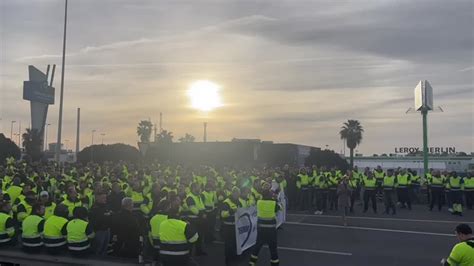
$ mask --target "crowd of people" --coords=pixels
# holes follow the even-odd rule
[[[343,172],[335,168],[327,170],[323,167],[319,168],[315,167],[311,168],[301,168],[295,178],[294,182],[288,182],[289,186],[287,193],[289,201],[289,208],[315,212],[315,214],[322,214],[328,210],[337,209],[341,207],[352,213],[354,209],[356,200],[360,199],[363,203],[363,212],[367,212],[369,208],[369,203],[374,213],[377,213],[377,201],[383,201],[385,214],[396,214],[397,207],[411,209],[413,202],[418,203],[427,202],[430,212],[436,206],[440,212],[443,205],[447,205],[448,210],[454,215],[462,216],[463,205],[472,210],[474,203],[474,172],[469,172],[463,178],[455,172],[440,171],[432,169],[422,177],[415,171],[400,168],[383,170],[379,165],[376,169],[365,168],[362,172],[357,168]]]
[[[286,165],[282,167],[241,168],[200,166],[192,167],[155,163],[140,165],[126,163],[80,164],[32,163],[10,159],[0,165],[0,247],[21,245],[24,250],[32,253],[44,250],[52,254],[70,253],[74,255],[83,256],[94,253],[98,256],[113,256],[143,259],[148,256],[166,265],[186,265],[190,257],[206,255],[205,245],[215,240],[217,229],[224,241],[225,265],[231,265],[242,258],[236,255],[235,227],[234,214],[238,208],[256,206],[258,213],[258,228],[257,243],[251,252],[250,265],[256,265],[259,250],[263,244],[268,244],[271,252],[271,265],[278,265],[276,230],[276,214],[281,207],[276,196],[282,191],[287,195],[288,207],[322,214],[328,210],[341,208],[345,216],[348,212],[354,212],[354,201],[362,199],[364,213],[368,210],[370,200],[373,211],[377,213],[377,201],[383,199],[386,213],[395,214],[398,207],[410,209],[412,201],[417,201],[426,187],[430,211],[436,204],[440,211],[445,202],[454,214],[461,215],[464,204],[471,210],[474,203],[474,173],[462,178],[454,173],[444,173],[434,170],[421,177],[416,172],[403,169],[367,169],[360,171],[356,168],[343,172],[339,170],[313,167],[297,169]]]

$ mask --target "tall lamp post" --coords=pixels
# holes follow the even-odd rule
[[[52,124],[48,123],[46,125],[45,132],[45,136],[44,151],[48,150],[47,149],[48,143],[48,127]]]
[[[11,130],[10,139],[13,140],[13,124],[17,122],[15,121],[11,121]]]
[[[93,162],[93,151],[94,139],[94,135],[96,131],[94,128],[91,132],[92,136],[91,137],[91,162]]]
[[[57,138],[56,155],[56,161],[59,162],[60,153],[61,147],[61,137],[62,125],[63,107],[63,103],[64,83],[65,61],[66,40],[67,18],[67,12],[68,0],[65,0],[64,26],[63,41],[62,62],[61,78],[60,93],[59,119],[58,120],[58,134]]]
[[[101,135],[101,143],[103,146],[104,142],[104,137],[106,134],[107,133],[103,133],[99,134]]]

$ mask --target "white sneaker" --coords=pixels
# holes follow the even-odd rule
[[[314,213],[315,215],[319,215],[319,211],[315,211]]]

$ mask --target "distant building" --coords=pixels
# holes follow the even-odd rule
[[[190,164],[232,165],[236,166],[269,165],[280,166],[287,164],[297,166],[302,166],[311,149],[319,149],[314,147],[288,143],[274,143],[270,141],[262,141],[259,139],[237,139],[235,138],[228,142],[198,142],[162,144],[158,143],[139,143],[140,151],[149,159],[156,159],[173,163]]]
[[[380,156],[358,156],[354,157],[354,165],[358,167],[359,169],[367,167],[371,168],[375,168],[380,165],[384,169],[394,169],[400,167],[415,170],[420,174],[423,174],[423,157],[419,155],[411,156],[403,156],[391,154],[390,155]],[[474,170],[474,156],[472,155],[458,156],[454,155],[442,156],[429,156],[429,168],[431,168],[439,170],[454,171],[461,173],[465,173],[469,170]]]

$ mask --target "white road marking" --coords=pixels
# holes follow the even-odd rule
[[[293,222],[285,222],[284,224],[294,225],[309,226],[317,227],[338,228],[342,228],[359,230],[376,231],[388,232],[403,233],[411,234],[430,235],[439,236],[452,237],[455,235],[453,234],[446,234],[442,233],[426,232],[417,231],[399,230],[394,229],[374,228],[369,227],[349,226],[336,225],[320,224],[307,223]]]
[[[278,246],[278,249],[281,250],[296,251],[300,252],[319,253],[335,255],[346,256],[352,256],[352,253],[345,252],[331,251],[324,250],[308,249],[302,249],[298,248],[286,247]],[[215,241],[212,243],[219,244],[224,244],[224,242],[220,241]],[[263,248],[268,248],[268,246],[263,246]]]
[[[474,222],[463,221],[447,220],[434,220],[412,219],[395,218],[371,217],[349,216],[347,216],[348,219],[352,219],[371,220],[392,221],[411,222],[418,222],[439,223],[450,223],[454,224],[463,223],[474,224]],[[291,214],[287,213],[287,216],[304,217],[304,218],[308,217],[325,218],[338,218],[342,219],[342,216],[328,215],[319,215],[297,214]]]

